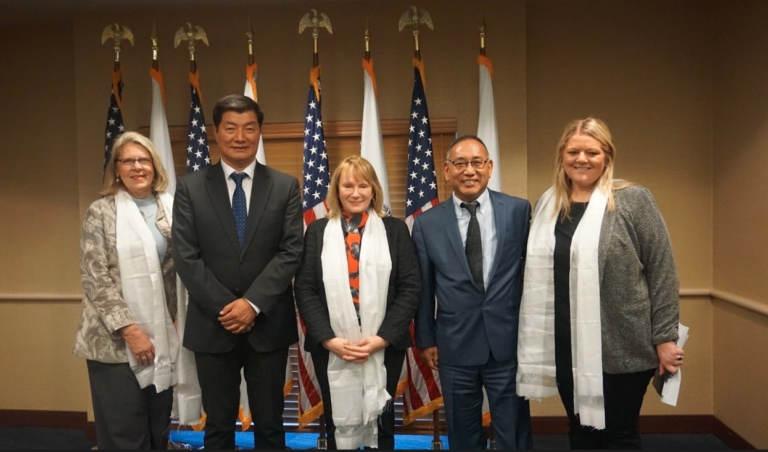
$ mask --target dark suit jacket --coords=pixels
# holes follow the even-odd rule
[[[438,346],[439,362],[455,366],[481,365],[487,362],[490,352],[497,361],[516,360],[519,311],[522,293],[524,263],[531,213],[529,201],[488,190],[493,205],[497,239],[497,247],[491,272],[483,294],[474,284],[462,242],[452,198],[416,217],[413,229],[413,235],[422,275],[422,291],[415,321],[417,348]],[[435,319],[435,302],[437,302],[437,311]]]
[[[377,335],[390,342],[390,348],[405,349],[412,345],[409,325],[415,314],[420,291],[420,282],[419,271],[415,253],[408,229],[403,221],[395,218],[388,217],[382,218],[386,232],[392,265],[388,287],[386,313]],[[321,352],[326,350],[322,346],[322,341],[336,337],[330,323],[326,296],[324,288],[321,257],[323,245],[323,236],[328,219],[321,219],[312,223],[306,231],[303,258],[295,281],[296,303],[306,328],[305,350],[311,352]],[[363,229],[363,244],[366,238]],[[345,262],[339,264],[347,266]]]
[[[183,345],[192,351],[208,353],[220,353],[232,350],[239,336],[226,330],[218,321],[219,313],[225,305],[243,296],[260,309],[253,328],[247,334],[248,341],[255,350],[265,352],[278,350],[298,341],[297,327],[292,288],[292,281],[300,261],[303,227],[299,186],[295,178],[259,164],[255,167],[244,245],[240,248],[223,170],[219,163],[198,172],[180,177],[176,191],[173,213],[174,262],[178,273],[189,293],[188,313]]]

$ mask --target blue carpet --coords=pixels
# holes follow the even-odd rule
[[[413,450],[431,450],[432,435],[426,435],[400,434],[396,436],[396,449]],[[316,433],[286,433],[286,446],[294,450],[309,449],[314,449],[317,445],[317,440],[319,435]],[[187,444],[194,449],[201,449],[203,446],[203,432],[196,432],[188,430],[175,430],[171,432],[170,440],[174,442]],[[254,449],[254,437],[252,432],[236,432],[236,446],[242,449]],[[448,450],[448,440],[446,436],[442,436],[443,448]]]

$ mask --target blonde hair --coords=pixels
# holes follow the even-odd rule
[[[121,152],[123,148],[126,144],[133,143],[138,145],[145,149],[148,153],[152,162],[154,173],[152,188],[153,193],[162,192],[168,188],[168,176],[164,168],[160,157],[153,143],[145,136],[137,132],[130,131],[124,133],[117,138],[113,144],[111,157],[105,169],[103,186],[100,195],[114,195],[122,187],[122,183],[116,173],[116,169]]]
[[[603,172],[597,181],[595,188],[606,194],[608,211],[613,211],[615,207],[614,191],[628,186],[632,184],[626,181],[613,179],[614,165],[617,150],[612,141],[611,134],[607,126],[602,120],[591,117],[573,121],[566,125],[557,147],[555,158],[554,182],[555,194],[555,213],[562,212],[561,218],[570,218],[572,186],[572,182],[567,175],[563,164],[565,147],[571,137],[578,134],[587,135],[598,141],[605,156],[605,164]]]
[[[359,156],[350,156],[345,159],[339,164],[331,177],[330,185],[326,200],[329,210],[326,217],[332,219],[340,217],[342,208],[339,196],[339,188],[341,177],[351,171],[358,177],[361,178],[370,184],[373,190],[373,195],[370,207],[380,217],[385,217],[387,216],[383,209],[383,192],[375,170],[369,161]]]

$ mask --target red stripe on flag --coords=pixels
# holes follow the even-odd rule
[[[412,347],[415,362],[426,383],[430,399],[433,400],[442,397],[441,389],[435,380],[431,369],[421,358],[419,349],[414,346]],[[414,321],[409,326],[410,334],[411,332],[412,341],[415,345],[415,332]]]
[[[303,212],[303,213],[305,228],[307,227],[313,222],[317,219],[315,213],[313,209],[309,209]]]

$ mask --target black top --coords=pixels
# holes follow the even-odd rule
[[[568,393],[573,394],[572,356],[571,350],[570,297],[570,264],[572,239],[576,229],[587,208],[588,203],[573,202],[571,206],[570,219],[566,218],[557,222],[555,228],[554,272],[555,310],[555,344],[556,378],[558,386],[562,392],[565,386],[569,389]]]
[[[388,286],[386,312],[377,335],[388,341],[393,349],[404,350],[412,345],[409,325],[415,314],[420,293],[420,272],[415,250],[409,231],[404,221],[391,217],[384,217],[383,221],[392,262],[392,268]],[[322,341],[335,337],[331,326],[322,273],[322,253],[324,232],[328,219],[318,219],[308,227],[304,237],[305,243],[301,264],[295,280],[295,288],[296,306],[306,328],[304,350],[310,352],[327,352],[322,346]],[[347,262],[339,263],[347,267]]]

